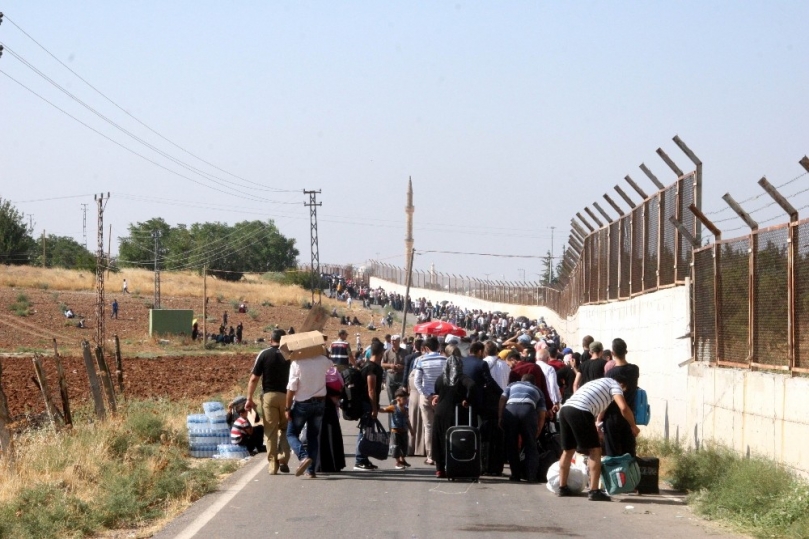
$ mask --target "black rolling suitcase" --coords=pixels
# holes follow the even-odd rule
[[[478,428],[472,426],[472,408],[469,406],[469,425],[458,425],[458,410],[456,406],[455,415],[455,426],[449,428],[446,433],[446,475],[449,480],[461,479],[478,480],[481,474],[480,433]]]

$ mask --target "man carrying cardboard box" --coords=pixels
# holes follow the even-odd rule
[[[296,471],[296,476],[305,475],[306,478],[315,478],[315,463],[317,459],[319,433],[325,408],[326,388],[326,373],[334,364],[324,354],[323,336],[320,332],[314,331],[285,336],[281,340],[281,349],[292,362],[290,369],[286,397],[286,414],[288,425],[286,434],[289,445],[298,458],[300,463]],[[307,447],[303,447],[298,437],[306,424]]]

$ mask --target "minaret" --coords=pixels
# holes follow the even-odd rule
[[[407,233],[405,240],[406,253],[405,254],[405,266],[409,266],[410,254],[413,248],[414,243],[413,234],[413,216],[414,212],[412,180],[413,179],[409,178],[407,197],[407,205],[405,209],[406,213]]]

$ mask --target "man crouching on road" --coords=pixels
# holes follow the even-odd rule
[[[611,497],[598,489],[601,472],[601,447],[595,419],[614,401],[619,408],[622,415],[629,424],[633,434],[637,436],[639,432],[634,420],[634,415],[623,394],[626,389],[626,379],[620,376],[613,378],[600,378],[584,384],[562,406],[559,413],[560,429],[560,440],[563,451],[560,461],[560,489],[557,496],[569,496],[574,495],[567,484],[572,458],[576,451],[588,455],[589,479],[590,483],[588,497],[589,501],[610,501]]]
[[[319,434],[325,408],[326,388],[326,374],[333,365],[332,361],[325,356],[321,355],[311,358],[293,361],[290,369],[286,397],[286,414],[288,425],[286,434],[289,445],[300,461],[295,475],[300,476],[304,474],[306,478],[315,478],[315,463],[317,459]],[[305,424],[306,430],[307,448],[302,447],[299,437]]]

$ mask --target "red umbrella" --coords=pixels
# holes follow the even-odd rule
[[[447,322],[439,321],[431,321],[415,325],[413,329],[414,333],[418,333],[439,336],[453,335],[461,337],[466,336],[466,331],[463,329]]]

